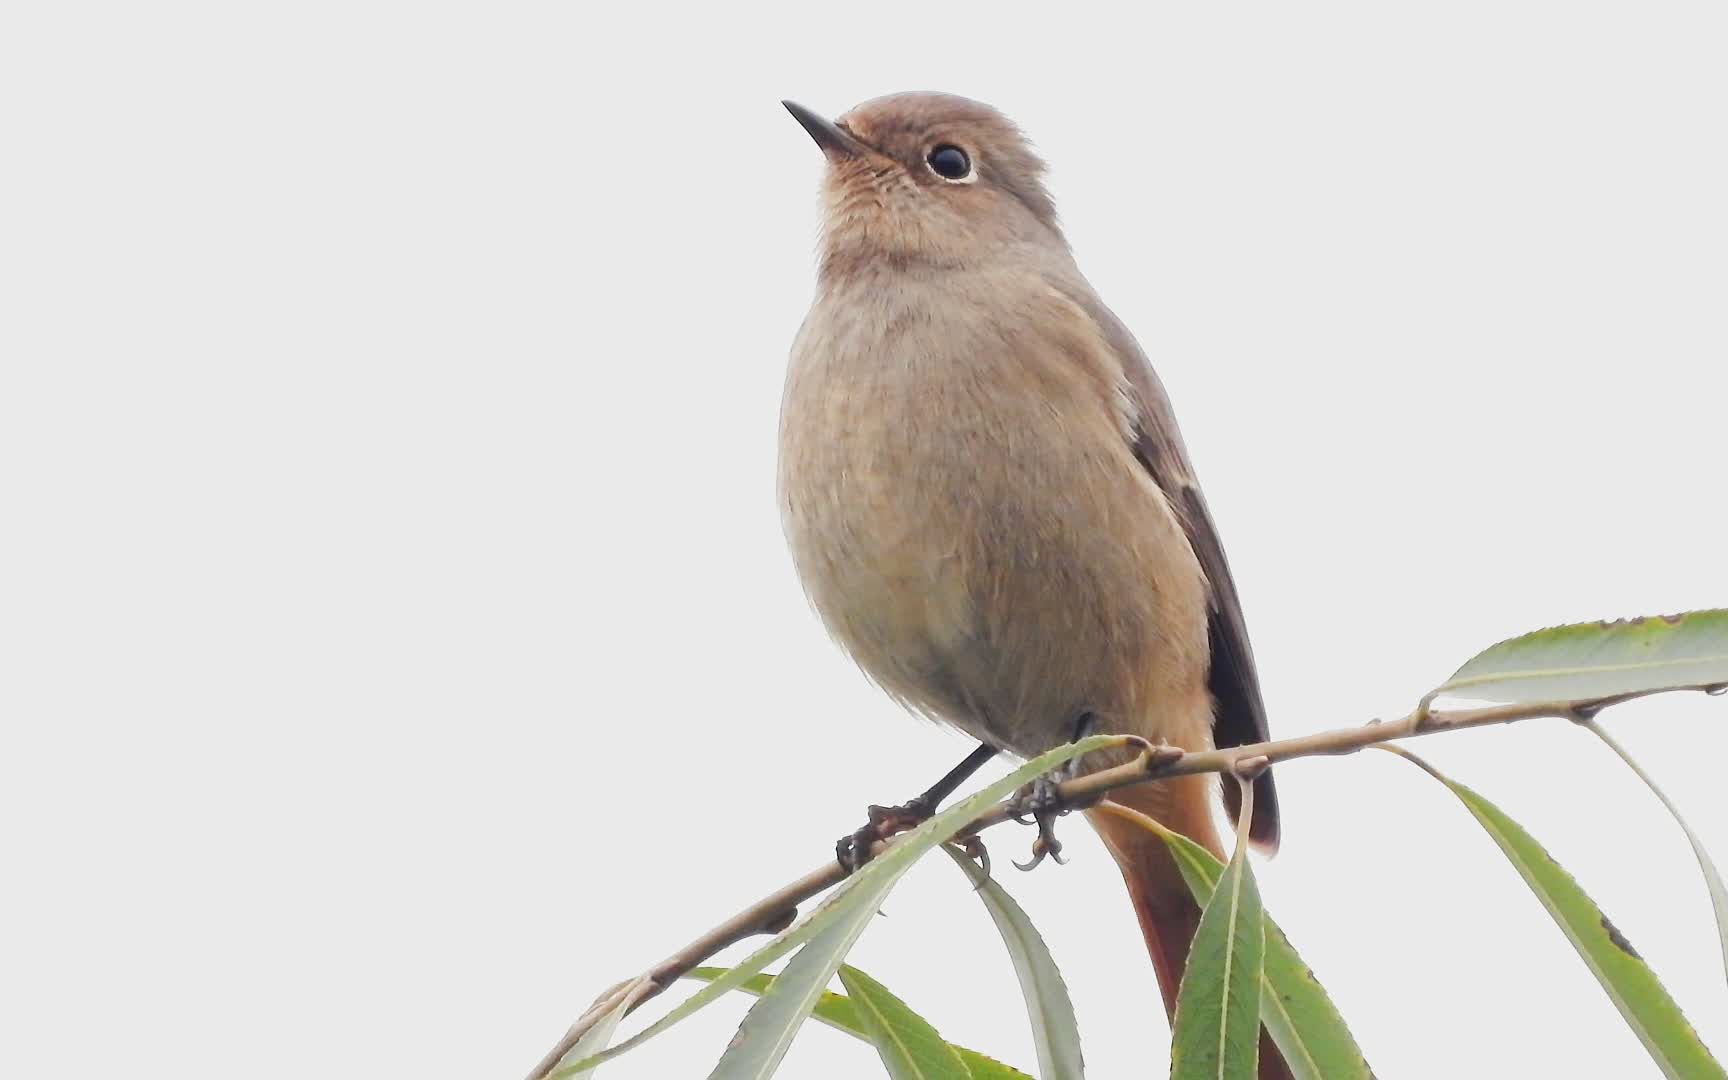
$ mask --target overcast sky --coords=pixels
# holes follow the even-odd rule
[[[828,642],[798,591],[773,497],[776,414],[787,347],[812,293],[819,155],[777,102],[787,96],[832,115],[881,92],[943,88],[999,105],[1038,142],[1078,261],[1149,352],[1170,390],[1235,568],[1278,736],[1399,715],[1481,646],[1550,623],[1728,604],[1722,488],[1728,278],[1728,18],[1720,4],[1172,5],[1109,17],[1022,7],[349,3],[10,5],[0,19],[0,815],[6,884],[0,928],[0,1072],[14,1076],[520,1076],[596,994],[823,858],[868,802],[903,800],[966,752],[964,740],[903,716]],[[1657,1075],[1632,1033],[1490,841],[1439,786],[1386,754],[1282,766],[1286,845],[1258,870],[1267,901],[1387,1078]],[[1552,721],[1428,740],[1420,749],[1519,818],[1591,892],[1657,970],[1716,1053],[1728,1056],[1728,996],[1702,884],[1681,836],[1637,783],[1584,733]],[[1015,873],[1028,833],[995,831],[998,873],[1042,928],[1072,988],[1094,1077],[1164,1075],[1167,1028],[1118,874],[1080,819],[1066,821],[1072,865]],[[910,875],[853,957],[956,1040],[1026,1068],[1035,1062],[1009,964],[979,904],[940,858]],[[1728,858],[1728,705],[1693,694],[1605,714],[1721,858]],[[729,1001],[602,1072],[610,1080],[704,1076],[745,1010]],[[788,1077],[879,1075],[868,1048],[812,1026],[786,1059]]]

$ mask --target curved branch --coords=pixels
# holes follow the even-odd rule
[[[1398,721],[1335,729],[1294,738],[1190,753],[1174,747],[1157,747],[1130,762],[1090,773],[1060,784],[1058,791],[1066,805],[1086,806],[1115,789],[1171,776],[1259,769],[1271,763],[1303,757],[1343,755],[1404,738],[1536,718],[1587,719],[1602,708],[1644,694],[1632,694],[1590,703],[1566,702],[1527,703],[1442,712],[1428,710],[1426,701],[1414,712]],[[847,873],[831,860],[747,907],[637,977],[621,982],[602,994],[531,1071],[527,1080],[543,1080],[591,1027],[627,997],[632,1010],[723,949],[755,935],[777,933],[792,924],[799,905],[841,882]],[[994,806],[958,833],[964,838],[1014,818],[1012,799]],[[873,855],[895,841],[891,838],[872,847]]]

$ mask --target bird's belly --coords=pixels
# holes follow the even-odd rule
[[[788,524],[805,588],[833,634],[875,680],[916,710],[949,722],[1005,749],[1029,756],[1070,738],[1084,716],[1096,730],[1127,731],[1196,745],[1192,717],[1203,715],[1206,651],[1203,585],[1192,551],[1167,503],[1110,423],[1075,427],[1059,418],[1076,414],[1045,399],[977,401],[990,387],[934,389],[927,385],[834,430],[823,446],[784,463]]]

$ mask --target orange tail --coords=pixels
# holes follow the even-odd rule
[[[1094,810],[1086,815],[1117,862],[1125,880],[1157,977],[1167,1015],[1173,1019],[1178,990],[1201,913],[1163,841],[1149,830],[1117,817]],[[1223,852],[1211,819],[1209,777],[1189,776],[1113,791],[1109,799],[1145,814],[1200,843],[1222,859]],[[1260,1041],[1259,1080],[1290,1080],[1292,1074],[1263,1028]]]

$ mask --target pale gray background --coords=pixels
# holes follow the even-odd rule
[[[792,579],[773,505],[774,428],[785,350],[810,296],[819,156],[777,100],[835,112],[878,92],[941,87],[997,103],[1038,140],[1079,261],[1160,364],[1239,576],[1278,734],[1395,716],[1482,645],[1550,622],[1728,604],[1721,499],[1728,279],[1728,16],[1719,4],[1155,5],[1137,15],[1010,5],[677,6],[327,3],[40,4],[0,14],[0,363],[0,858],[0,1072],[10,1075],[517,1077],[596,993],[822,857],[867,801],[904,798],[965,751],[962,740],[904,718],[826,642]],[[1260,874],[1267,899],[1387,1077],[1654,1076],[1634,1037],[1490,842],[1439,787],[1388,756],[1285,767],[1286,847]],[[1678,833],[1600,746],[1558,722],[1435,740],[1422,748],[1522,820],[1614,915],[1720,1053],[1728,1053],[1728,1000],[1700,880]],[[1073,989],[1095,1077],[1164,1075],[1166,1028],[1117,874],[1080,821],[1069,822],[1072,866],[1004,878],[1044,929]],[[1033,1059],[1007,960],[960,877],[941,859],[911,875],[855,957],[956,1039],[1025,1066]],[[1617,710],[1609,720],[1728,858],[1727,705],[1692,696]],[[731,1001],[603,1073],[617,1079],[703,1076],[743,1012]],[[812,1028],[787,1059],[786,1076],[875,1076],[866,1048]],[[999,865],[1030,838],[996,832]]]

